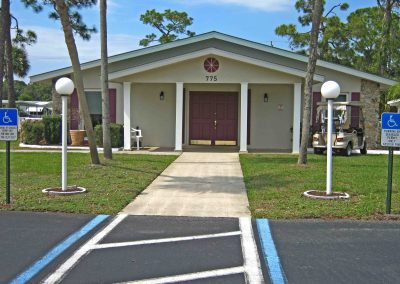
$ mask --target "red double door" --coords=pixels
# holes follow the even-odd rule
[[[189,130],[190,144],[195,145],[237,145],[238,127],[238,93],[234,92],[190,92],[190,107],[189,111],[190,115],[189,122],[190,129]]]

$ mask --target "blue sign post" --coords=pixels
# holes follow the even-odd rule
[[[16,141],[18,138],[18,121],[19,123],[18,114],[18,110],[14,108],[0,108],[0,141],[6,141],[6,203],[9,204],[11,203],[10,184],[10,141]]]
[[[400,147],[400,113],[382,113],[381,120],[381,126],[382,130],[381,135],[381,146],[387,146],[389,151],[388,160],[388,174],[387,187],[386,210],[386,214],[391,214],[391,207],[392,185],[393,163],[393,147]]]

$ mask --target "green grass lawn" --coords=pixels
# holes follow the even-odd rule
[[[5,152],[0,155],[0,210],[17,210],[50,211],[103,214],[114,214],[119,212],[143,190],[177,157],[175,156],[141,155],[131,155],[115,154],[112,161],[105,161],[103,166],[94,166],[90,164],[90,154],[74,153],[68,153],[68,184],[81,186],[87,188],[88,193],[70,196],[54,196],[45,194],[40,191],[46,187],[61,187],[61,153],[11,153],[11,188],[12,206],[5,205]]]
[[[308,166],[297,166],[297,156],[286,154],[242,154],[240,159],[248,193],[251,212],[254,217],[277,218],[348,218],[365,219],[384,218],[387,184],[387,155],[356,155],[351,157],[333,156],[333,191],[344,191],[351,195],[351,200],[315,200],[303,197],[302,192],[312,189],[326,190],[326,155],[308,155]],[[400,157],[395,155],[394,160],[393,193],[392,198],[392,213],[399,214],[400,210]]]
[[[19,149],[19,142],[20,144],[19,140],[15,141],[10,141],[10,149]],[[5,150],[6,148],[6,141],[0,141],[0,150]]]

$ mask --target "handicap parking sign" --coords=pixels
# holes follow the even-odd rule
[[[0,108],[0,140],[5,141],[13,141],[17,140],[18,124],[18,110],[14,108]]]
[[[383,113],[382,116],[382,129],[395,129],[400,130],[400,113]]]
[[[382,130],[381,135],[381,145],[383,146],[394,147],[400,147],[400,113],[382,113],[381,122],[381,126]]]

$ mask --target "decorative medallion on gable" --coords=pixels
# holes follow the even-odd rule
[[[212,57],[206,58],[203,64],[205,70],[209,73],[213,73],[217,71],[218,71],[219,67],[219,62],[216,58]]]

